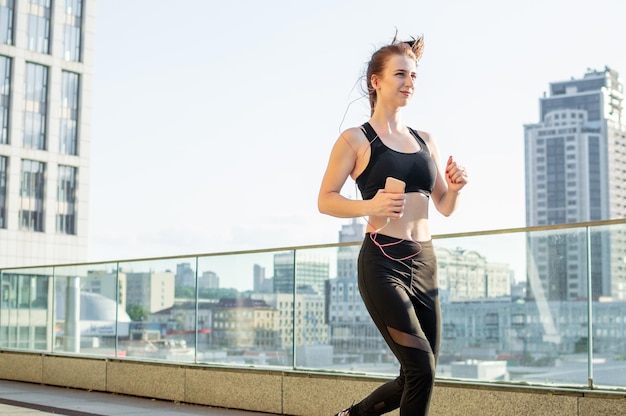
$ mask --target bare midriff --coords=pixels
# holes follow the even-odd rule
[[[367,232],[374,232],[380,229],[379,233],[400,239],[416,241],[427,241],[431,239],[428,222],[428,212],[429,198],[424,194],[417,192],[406,193],[405,207],[402,217],[397,219],[391,219],[387,225],[387,217],[377,216],[370,216],[367,228]]]

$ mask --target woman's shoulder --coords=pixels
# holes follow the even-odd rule
[[[352,144],[356,144],[357,145],[367,141],[366,136],[361,126],[356,126],[345,129],[341,133],[340,138],[346,140]]]
[[[411,128],[410,128],[415,135],[425,143],[428,149],[431,154],[437,151],[437,147],[436,146],[435,141],[430,133],[422,130],[418,130]]]
[[[433,143],[433,139],[432,135],[428,132],[421,130],[410,128],[415,134],[416,134],[427,144]]]
[[[350,127],[344,130],[343,133],[351,135],[355,135],[357,136],[364,137],[365,136],[364,131],[364,126],[362,125],[358,125],[360,126],[356,126]]]

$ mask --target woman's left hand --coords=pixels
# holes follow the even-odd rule
[[[450,156],[447,162],[446,169],[446,180],[449,190],[455,191],[459,191],[468,183],[468,179],[467,172],[464,166],[459,165],[453,158],[454,157]]]

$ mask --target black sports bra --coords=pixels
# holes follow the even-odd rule
[[[437,174],[437,169],[425,142],[414,129],[408,128],[420,146],[420,150],[414,153],[405,153],[393,150],[384,144],[370,124],[366,122],[361,127],[370,143],[371,154],[368,164],[363,172],[356,178],[356,182],[362,195],[363,199],[372,199],[379,189],[384,189],[386,178],[390,176],[406,182],[406,193],[419,192],[429,197],[432,192]]]

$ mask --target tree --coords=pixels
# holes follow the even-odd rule
[[[128,305],[126,311],[130,317],[132,321],[142,321],[146,319],[150,313],[148,309],[140,305]]]

